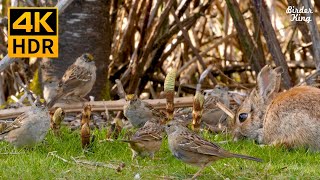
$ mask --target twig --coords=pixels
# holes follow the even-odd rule
[[[117,85],[118,95],[121,99],[124,99],[126,95],[125,91],[121,82],[119,79],[116,79],[115,81]]]
[[[316,19],[313,14],[313,13],[307,13],[304,15],[308,18],[310,18],[310,22],[307,23],[311,36],[313,47],[313,58],[315,62],[317,71],[318,70],[320,70],[320,36],[317,25]],[[301,1],[303,5],[306,9],[312,9],[313,11],[314,13],[314,8],[313,10],[312,7],[310,0],[303,0]]]
[[[232,38],[234,38],[237,34],[235,33],[231,33],[233,34],[230,34],[219,40],[211,46],[207,48],[199,54],[202,56],[203,56],[213,49],[217,47],[226,41],[227,41]],[[179,76],[184,70],[190,66],[190,64],[194,63],[197,59],[197,57],[193,57],[193,58],[181,67],[177,72],[177,76]]]
[[[216,103],[217,107],[218,107],[227,114],[230,118],[234,119],[235,115],[230,109],[226,107],[223,103],[218,102]]]
[[[74,1],[72,0],[60,0],[56,5],[56,7],[58,8],[58,12],[60,15],[63,11],[64,13],[64,10]]]
[[[172,9],[171,11],[173,16],[174,16],[175,21],[179,27],[185,39],[189,46],[192,50],[193,52],[196,56],[203,69],[205,69],[207,68],[204,62],[204,61],[200,55],[199,50],[195,48],[195,47],[192,43],[188,34],[182,25],[179,19],[175,13],[176,12]],[[217,85],[217,81],[211,73],[209,73],[209,77],[215,85],[216,83]]]
[[[97,167],[103,167],[113,169],[117,171],[118,172],[122,171],[122,170],[125,166],[125,164],[124,163],[120,163],[118,166],[108,163],[110,164],[106,164],[102,162],[96,162],[84,160],[79,160],[71,156],[71,158],[76,164],[87,165]]]
[[[15,72],[15,78],[17,82],[23,89],[27,95],[29,101],[32,106],[36,106],[35,105],[33,101],[35,99],[33,95],[33,93],[29,90],[28,90],[26,86],[22,81],[18,73],[19,72]],[[33,97],[34,99],[32,99]]]
[[[58,152],[56,151],[51,151],[53,152],[49,152],[48,155],[49,157],[49,155],[54,157],[60,160],[61,160],[66,163],[72,164],[72,163],[65,159],[56,154]]]
[[[155,16],[157,12],[159,7],[161,4],[163,0],[158,0],[156,3],[156,5],[154,7],[151,11],[150,16],[148,20],[147,28],[149,28],[154,19]]]
[[[215,173],[216,174],[222,178],[222,179],[226,179],[226,177],[224,176],[214,168],[211,166],[210,167]]]

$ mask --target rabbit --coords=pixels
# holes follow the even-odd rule
[[[279,93],[281,77],[281,66],[273,69],[269,66],[265,66],[260,72],[257,77],[257,89],[253,89],[249,96],[247,97],[239,108],[234,118],[233,133],[234,140],[237,140],[242,137],[246,137],[250,139],[254,139],[257,143],[279,146],[283,146],[290,149],[298,147],[305,147],[316,151],[320,150],[320,89],[309,86],[300,86],[294,87],[284,92]]]

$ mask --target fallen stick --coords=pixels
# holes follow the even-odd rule
[[[56,151],[51,151],[53,152],[49,152],[47,156],[49,156],[49,155],[54,157],[55,158],[56,158],[66,163],[72,164],[72,163],[65,159],[56,154],[58,152]]]
[[[115,101],[97,101],[89,102],[67,103],[56,103],[54,107],[61,107],[64,111],[68,113],[71,112],[81,112],[84,106],[84,105],[89,104],[92,106],[92,111],[99,111],[103,112],[106,108],[110,111],[122,111],[124,106],[127,102],[123,100],[119,100]],[[0,110],[0,120],[3,119],[15,118],[16,117],[22,113],[30,109],[29,105],[26,107],[6,109]],[[174,100],[175,108],[184,107],[192,107],[193,97],[181,97],[179,98],[175,98]],[[166,107],[166,100],[164,99],[154,99],[150,100],[144,100],[154,106],[154,108],[159,109],[165,109]]]
[[[79,160],[71,156],[71,157],[76,164],[91,166],[96,167],[103,167],[113,169],[117,171],[118,172],[122,171],[122,170],[125,166],[125,164],[123,163],[118,164],[120,165],[106,164],[102,162],[97,162],[85,160]]]

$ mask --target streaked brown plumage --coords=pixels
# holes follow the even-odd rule
[[[88,94],[91,90],[95,82],[96,78],[96,68],[94,60],[93,62],[93,57],[91,54],[85,53],[76,60],[74,64],[73,64],[67,69],[58,85],[57,93],[54,98],[53,96],[47,104],[47,105],[50,109],[56,102],[58,100],[64,97],[75,96],[82,98]]]
[[[128,142],[133,152],[132,159],[134,159],[138,156],[143,156],[141,157],[149,156],[154,159],[154,154],[160,149],[162,142],[164,130],[163,126],[158,123],[155,119],[150,119],[152,120],[147,121],[143,127],[139,129],[138,130],[131,138],[130,140],[123,140],[121,141]]]
[[[18,148],[23,147],[31,147],[40,142],[44,139],[50,127],[50,118],[48,110],[44,106],[37,105],[28,110],[17,117],[13,122],[4,124],[2,126],[2,130],[0,133],[0,138],[10,143]]]
[[[199,171],[192,177],[193,179],[197,177],[204,168],[212,162],[220,159],[233,157],[256,161],[261,162],[261,159],[244,155],[237,154],[231,153],[223,149],[217,145],[211,142],[205,140],[194,132],[183,126],[173,120],[166,125],[165,129],[168,135],[168,140],[169,148],[173,155],[178,159],[188,164],[197,166],[201,167]]]

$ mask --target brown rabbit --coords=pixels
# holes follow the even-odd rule
[[[258,88],[253,90],[250,94],[244,101],[236,113],[233,133],[235,141],[241,137],[247,137],[255,140],[260,143],[284,146],[288,148],[301,147],[306,147],[315,150],[320,150],[320,89],[309,86],[298,86],[284,92],[278,93],[281,79],[281,68],[277,68],[273,69],[266,65],[257,76],[257,84]]]

